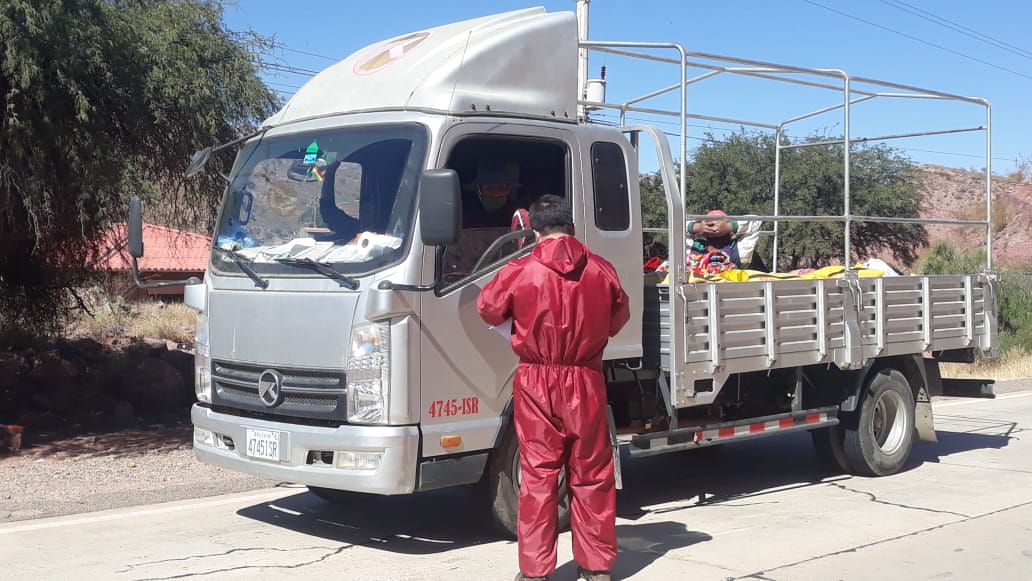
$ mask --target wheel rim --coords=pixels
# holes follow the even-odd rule
[[[881,451],[887,455],[892,455],[901,449],[906,438],[907,431],[909,428],[906,416],[906,407],[903,396],[894,391],[885,391],[879,397],[874,407],[872,422],[873,435]]]

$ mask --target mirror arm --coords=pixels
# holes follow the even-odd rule
[[[143,289],[181,286],[202,283],[197,277],[191,277],[184,280],[156,282],[145,282],[140,279],[137,258],[131,256],[131,272],[135,283],[137,287]]]
[[[439,287],[443,277],[443,270],[442,266],[444,250],[444,246],[439,245],[435,247],[435,266],[434,270],[435,274],[434,281],[428,285],[414,285],[398,283],[393,283],[388,280],[384,280],[376,287],[380,290],[396,290],[403,291],[424,292],[436,290]]]

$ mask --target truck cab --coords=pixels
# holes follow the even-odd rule
[[[616,128],[577,124],[577,32],[574,14],[530,9],[458,23],[388,40],[356,53],[313,78],[240,149],[226,190],[205,280],[187,291],[198,308],[197,403],[193,410],[196,454],[205,462],[319,488],[391,494],[476,482],[483,475],[490,451],[505,437],[515,360],[506,329],[486,326],[475,310],[479,291],[506,261],[529,252],[533,239],[511,229],[511,212],[484,213],[476,196],[476,172],[484,161],[502,162],[518,166],[519,180],[510,204],[524,208],[541,194],[558,194],[572,201],[578,236],[615,265],[631,297],[632,321],[609,344],[606,359],[634,361],[642,356],[641,234],[636,152]],[[455,220],[457,236],[443,244],[424,243],[429,220]],[[443,169],[451,184],[444,193],[426,184]]]

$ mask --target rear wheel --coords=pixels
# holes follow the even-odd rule
[[[516,538],[520,479],[520,463],[519,446],[514,427],[510,425],[498,449],[494,451],[488,465],[488,474],[486,479],[488,499],[494,520],[499,529],[514,538]],[[565,469],[560,472],[559,487],[559,528],[564,531],[569,525],[569,502],[567,491]]]
[[[886,369],[880,371],[869,379],[864,389],[856,429],[844,429],[843,449],[850,469],[855,474],[870,476],[882,476],[896,473],[902,468],[912,449],[914,435],[915,409],[913,394],[906,378],[898,370]]]

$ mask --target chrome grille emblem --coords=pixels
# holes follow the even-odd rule
[[[264,405],[270,408],[278,406],[282,401],[282,383],[283,379],[282,374],[273,369],[267,369],[260,374],[258,381],[258,395]]]

